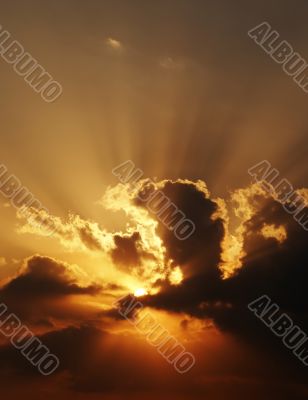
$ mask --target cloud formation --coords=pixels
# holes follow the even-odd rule
[[[280,346],[247,308],[248,303],[263,294],[267,294],[308,333],[308,328],[306,287],[308,282],[306,245],[307,233],[279,203],[261,188],[255,184],[232,193],[229,199],[213,198],[204,182],[183,180],[154,182],[142,179],[137,186],[119,185],[108,189],[100,203],[111,211],[124,210],[128,221],[127,228],[117,232],[108,232],[94,222],[84,220],[77,216],[71,216],[68,223],[55,219],[59,227],[57,238],[69,249],[80,246],[85,251],[108,255],[115,268],[140,278],[149,294],[140,298],[144,306],[185,317],[179,326],[186,332],[190,331],[187,326],[197,320],[204,323],[198,334],[214,329],[221,333],[225,333],[250,346],[249,352],[256,348],[260,351],[253,369],[259,383],[263,379],[258,357],[267,363],[279,360],[280,368],[271,375],[277,378],[286,377],[294,384],[302,384],[303,372],[289,354],[282,351]],[[63,299],[75,297],[98,299],[102,292],[108,293],[112,300],[116,299],[115,293],[125,291],[121,284],[109,283],[100,286],[83,282],[79,268],[48,257],[34,256],[27,260],[18,275],[0,289],[0,297],[6,300],[21,317],[44,330],[43,338],[55,353],[59,352],[62,362],[61,374],[69,372],[71,388],[77,392],[109,393],[116,389],[138,391],[138,385],[133,384],[135,374],[129,374],[126,380],[120,384],[114,377],[121,373],[121,364],[125,370],[131,370],[132,365],[145,365],[143,360],[136,361],[128,352],[119,360],[119,352],[108,353],[110,343],[128,340],[130,349],[132,345],[126,335],[110,333],[115,329],[122,329],[126,324],[109,302],[90,310],[87,305],[69,303],[65,308]],[[196,224],[196,232],[185,241],[180,241],[161,219],[166,216],[156,212],[154,204],[151,211],[142,200],[159,192],[169,199]],[[10,366],[21,374],[29,374],[29,367],[22,364],[11,353],[10,349],[1,346],[0,353]],[[171,378],[164,390],[180,388],[181,383]],[[240,373],[242,387],[251,384],[244,368]],[[148,391],[154,377],[141,373]],[[194,380],[201,371],[198,366],[194,372]],[[206,384],[202,383],[199,393],[204,393]]]

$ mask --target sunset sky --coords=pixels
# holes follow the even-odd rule
[[[248,170],[265,159],[308,202],[307,164],[308,146],[308,96],[279,65],[248,36],[248,31],[265,21],[307,61],[308,57],[307,1],[188,0],[0,0],[0,24],[62,87],[62,95],[52,103],[45,102],[4,59],[0,59],[1,108],[0,164],[48,210],[48,219],[55,229],[51,235],[44,226],[34,226],[1,192],[5,180],[0,171],[0,300],[60,359],[59,368],[49,376],[42,376],[0,332],[0,397],[5,399],[112,400],[231,400],[308,399],[307,368],[248,308],[248,303],[266,294],[308,335],[307,292],[308,278],[307,231],[284,209],[282,204],[254,180]],[[195,357],[195,365],[185,374],[178,373],[128,320],[119,314],[114,302],[127,295],[138,299],[145,306],[138,315],[148,312]],[[152,192],[164,194],[196,227],[189,239],[181,240],[139,198]],[[143,174],[135,184],[121,179],[113,170],[128,160]],[[308,208],[306,202],[303,215],[307,220]]]

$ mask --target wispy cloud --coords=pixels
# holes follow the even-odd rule
[[[170,70],[183,70],[185,67],[185,65],[183,61],[177,60],[171,57],[164,57],[159,60],[159,66],[165,69]]]
[[[111,37],[108,37],[105,42],[108,47],[113,49],[117,51],[121,51],[124,48],[122,43],[118,40]]]

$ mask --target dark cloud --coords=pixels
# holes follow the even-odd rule
[[[68,321],[84,319],[87,312],[89,316],[93,310],[87,310],[66,300],[71,296],[96,296],[100,294],[102,287],[98,285],[94,284],[87,286],[81,286],[72,267],[67,264],[48,257],[36,255],[25,261],[25,264],[17,276],[0,289],[0,302],[5,303],[8,307],[9,312],[13,312],[25,323],[29,324],[34,327],[40,327],[45,330],[50,330],[54,325],[53,319],[57,320]]]
[[[201,182],[195,183],[187,181],[164,181],[156,188],[153,184],[146,181],[141,189],[139,193],[139,198],[135,199],[136,204],[147,209],[158,222],[158,234],[166,247],[166,254],[168,259],[172,259],[175,265],[180,265],[186,279],[193,279],[201,276],[212,281],[217,281],[220,276],[220,272],[217,266],[221,260],[221,243],[224,234],[223,221],[219,218],[215,218],[215,214],[218,210],[218,204],[214,201],[210,199],[207,190]],[[193,222],[196,228],[193,234],[185,240],[179,240],[174,233],[174,227],[176,220],[172,223],[172,217],[170,213],[173,211],[170,205],[165,209],[158,206],[156,212],[151,213],[151,209],[155,210],[150,201],[146,202],[142,200],[147,198],[154,197],[159,191],[171,201],[185,216],[185,217]]]
[[[13,279],[0,290],[0,297],[8,298],[21,299],[50,298],[71,295],[94,295],[100,292],[100,288],[96,285],[92,285],[84,287],[80,286],[73,275],[68,269],[68,266],[64,263],[60,262],[48,257],[38,256],[33,256],[26,261],[26,265],[24,269],[17,277]]]
[[[210,198],[206,188],[201,182],[195,183],[187,181],[164,181],[157,187],[149,182],[145,182],[139,193],[139,198],[135,198],[136,204],[149,210],[150,201],[146,202],[141,199],[148,199],[150,193],[154,194],[160,191],[189,219],[195,224],[196,228],[193,234],[187,240],[179,240],[174,234],[172,224],[165,224],[169,221],[167,208],[164,212],[152,212],[152,216],[158,220],[158,234],[161,238],[166,249],[166,258],[173,260],[174,265],[180,266],[184,276],[183,285],[173,286],[167,283],[161,283],[163,289],[157,296],[149,297],[147,301],[152,305],[175,311],[188,311],[192,313],[205,297],[211,298],[217,291],[221,281],[221,272],[218,266],[221,261],[221,245],[224,235],[224,227],[223,220],[216,216],[218,211],[218,204]]]
[[[246,255],[242,259],[242,267],[229,279],[223,279],[219,269],[222,251],[222,241],[225,234],[224,230],[223,217],[214,217],[218,207],[216,201],[209,199],[195,184],[179,182],[166,182],[161,190],[191,219],[196,223],[196,231],[191,237],[184,241],[178,240],[172,231],[168,229],[159,221],[158,231],[166,248],[168,257],[173,259],[176,264],[180,266],[184,274],[184,281],[177,287],[165,285],[164,290],[149,300],[154,302],[158,299],[174,299],[174,308],[184,311],[194,306],[198,315],[199,301],[239,301],[246,304],[247,301],[260,293],[266,292],[279,300],[281,305],[300,311],[305,309],[307,302],[304,289],[308,279],[306,249],[308,234],[293,217],[284,210],[282,204],[265,194],[247,194],[247,199],[254,207],[253,215],[243,224],[244,231],[243,250]],[[283,227],[286,233],[286,238],[281,242],[273,237],[265,237],[262,233],[263,225],[271,225],[278,228]],[[199,296],[191,294],[193,290],[199,292]]]
[[[114,240],[115,248],[111,252],[111,256],[114,263],[120,266],[125,266],[126,268],[139,266],[141,262],[141,258],[138,249],[138,242],[141,240],[139,232],[134,232],[133,234],[124,236],[116,235],[114,236]]]
[[[80,239],[85,246],[91,250],[98,251],[103,250],[102,245],[98,239],[94,234],[89,223],[85,222],[84,221],[84,225],[79,227],[78,232]]]
[[[222,240],[224,233],[222,219],[213,219],[213,215],[217,210],[216,203],[197,190],[195,185],[177,182],[175,183],[167,182],[162,190],[190,218],[196,222],[196,232],[187,241],[181,242],[159,222],[159,232],[169,256],[174,259],[184,272],[184,281],[176,287],[166,283],[158,294],[144,298],[143,302],[152,307],[177,312],[183,312],[199,318],[211,318],[219,329],[236,335],[256,346],[262,345],[267,349],[277,350],[286,357],[291,365],[301,363],[292,355],[282,349],[283,345],[277,341],[273,334],[248,310],[247,305],[253,300],[265,294],[278,304],[300,327],[308,333],[308,319],[306,315],[308,304],[307,292],[308,278],[308,260],[307,249],[308,233],[283,208],[282,204],[265,194],[257,194],[252,191],[246,193],[248,203],[253,204],[254,210],[251,216],[243,225],[244,231],[243,249],[246,255],[242,259],[242,267],[231,278],[223,279],[219,271],[219,263],[221,259]],[[265,237],[262,233],[263,225],[271,225],[277,228],[283,227],[286,233],[285,240],[279,241],[273,237]]]

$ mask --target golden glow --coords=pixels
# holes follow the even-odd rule
[[[276,239],[279,243],[281,243],[285,241],[287,237],[287,233],[285,227],[282,225],[278,226],[272,225],[264,225],[261,231],[262,235],[266,238],[272,238]]]
[[[141,297],[146,295],[149,293],[143,288],[139,288],[135,290],[134,295],[136,297]]]
[[[178,267],[177,267],[172,271],[171,272],[169,276],[169,280],[172,285],[176,285],[180,284],[183,280],[183,275],[181,269]]]
[[[223,277],[227,278],[233,275],[237,269],[241,268],[242,264],[242,259],[246,255],[243,249],[244,243],[244,237],[246,230],[245,223],[253,216],[257,209],[257,204],[253,201],[254,197],[259,196],[266,200],[270,196],[259,184],[255,183],[243,189],[239,189],[234,191],[231,196],[232,209],[234,210],[234,221],[231,221],[236,224],[231,230],[230,226],[231,224],[228,209],[226,203],[223,199],[215,199],[219,207],[215,215],[216,219],[220,217],[224,221],[225,235],[222,244],[222,263],[220,264],[220,268],[223,273]],[[283,234],[281,231],[279,238],[281,239]],[[272,229],[272,235],[277,235]],[[266,234],[270,234],[268,230]]]
[[[215,200],[218,206],[216,213],[213,215],[212,219],[214,220],[219,218],[223,221],[225,233],[222,243],[222,256],[221,254],[222,261],[219,266],[223,274],[223,278],[225,279],[231,276],[236,270],[242,266],[241,258],[245,255],[243,248],[243,236],[244,230],[242,222],[237,228],[235,228],[233,233],[230,232],[230,219],[228,211],[226,202],[222,199],[219,198]]]

